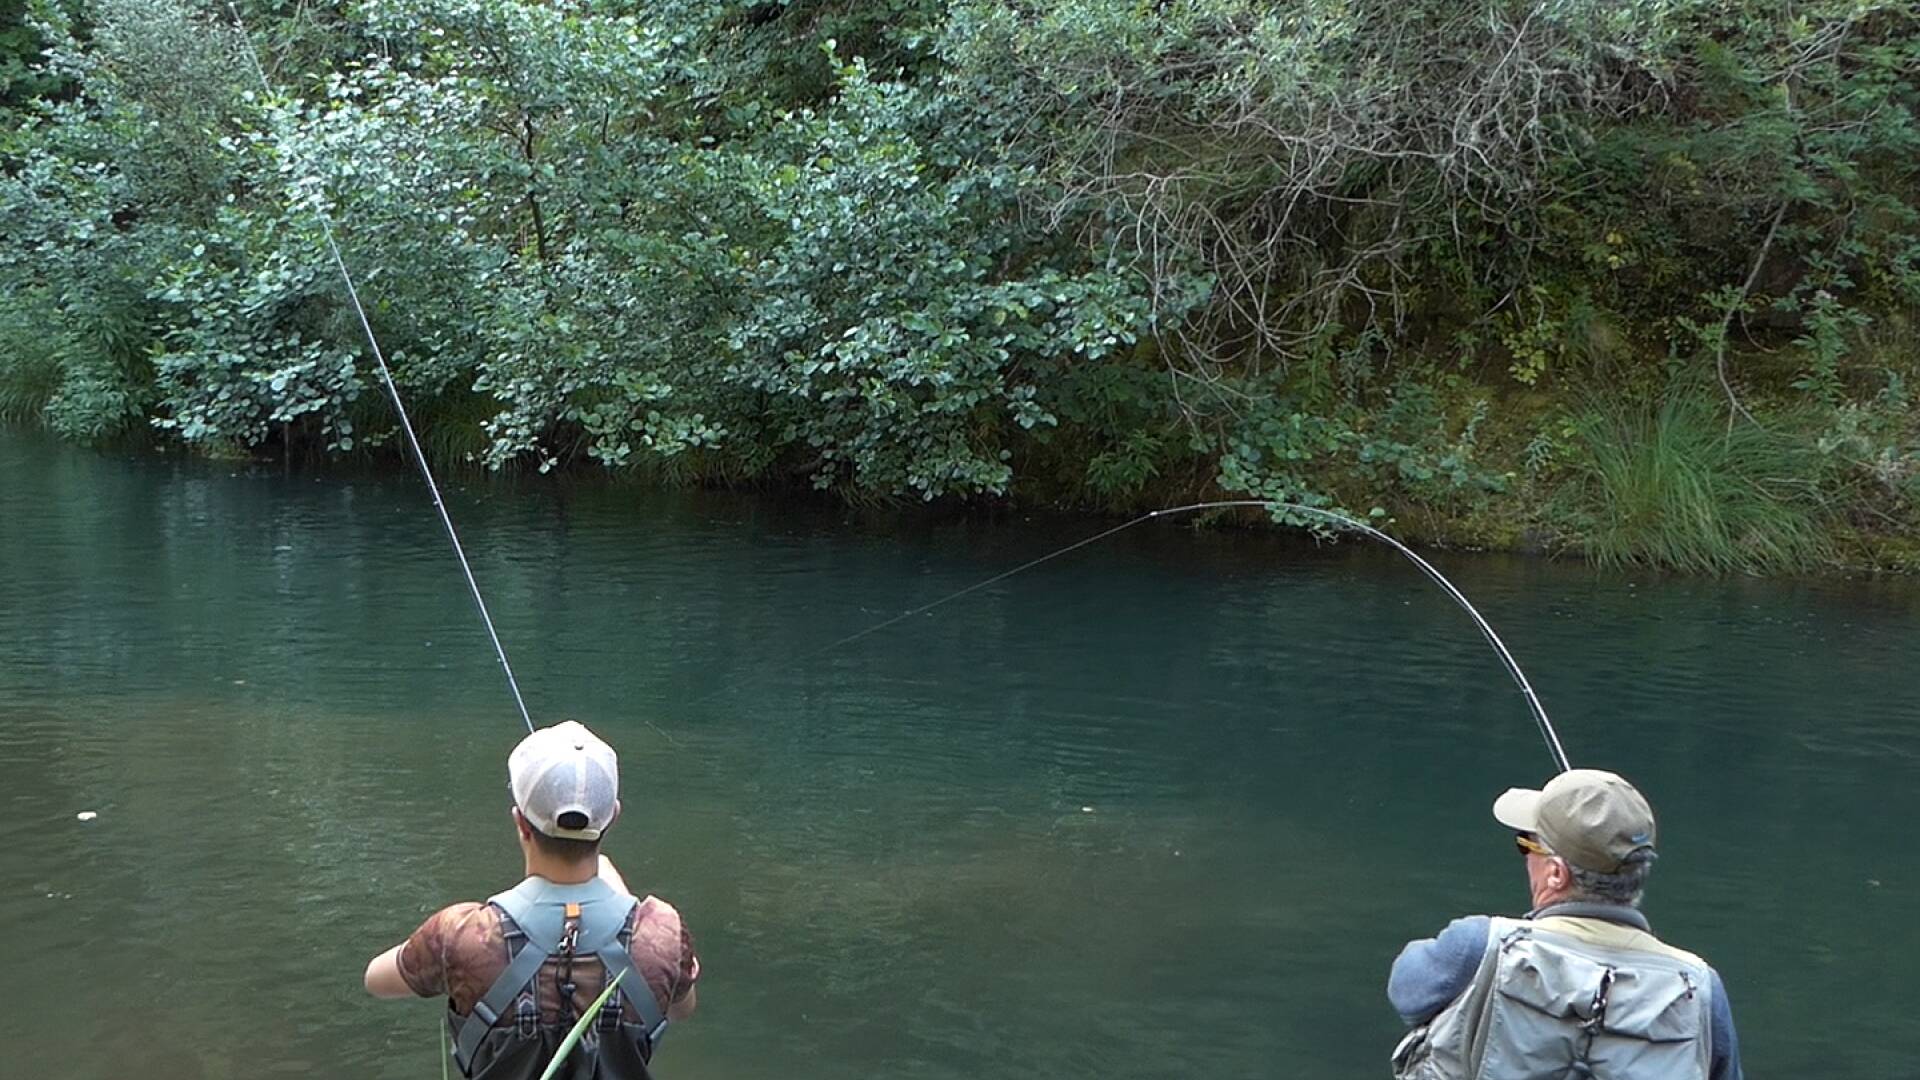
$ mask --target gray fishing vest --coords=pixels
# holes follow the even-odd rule
[[[1405,1038],[1392,1056],[1395,1080],[1706,1080],[1711,1065],[1711,969],[1698,957],[1660,942],[1646,930],[1597,917],[1620,915],[1621,908],[1566,903],[1547,908],[1531,920],[1492,918],[1485,952],[1469,986],[1452,1003]]]
[[[637,898],[617,892],[601,878],[577,885],[559,885],[534,875],[488,901],[500,911],[510,956],[509,965],[467,1016],[446,1013],[454,1060],[463,1075],[480,1080],[537,1080],[578,1018],[570,1014],[573,996],[562,987],[562,1013],[558,1024],[541,1023],[535,994],[522,997],[549,958],[562,957],[564,964],[590,957],[601,961],[608,981],[625,973],[618,988],[570,1054],[559,1076],[568,1080],[649,1080],[648,1061],[667,1024],[643,975],[633,967],[626,928]],[[627,1021],[623,1002],[632,1006],[641,1023]]]

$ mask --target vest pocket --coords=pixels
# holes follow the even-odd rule
[[[1654,1042],[1685,1042],[1700,1036],[1700,1009],[1695,1000],[1699,991],[1687,974],[1672,971],[1640,969],[1616,972],[1613,998],[1606,1012],[1604,1026],[1607,1032]]]
[[[1419,1075],[1414,1069],[1431,1057],[1428,1039],[1429,1026],[1424,1024],[1408,1032],[1395,1047],[1390,1058],[1392,1074],[1397,1080],[1411,1080]]]
[[[1497,983],[1499,995],[1555,1019],[1583,1022],[1591,1019],[1600,988],[1607,980],[1608,967],[1585,957],[1569,953],[1539,949],[1533,941],[1523,939],[1522,944],[1508,950],[1501,960],[1501,971]]]

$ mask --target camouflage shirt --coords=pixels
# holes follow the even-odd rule
[[[447,906],[428,918],[406,941],[398,957],[399,972],[409,987],[421,997],[447,996],[455,1013],[466,1016],[508,966],[511,959],[499,909],[488,903],[464,902]],[[675,907],[650,895],[637,903],[629,919],[630,952],[636,973],[643,976],[662,1013],[692,991],[700,971],[689,933]],[[575,990],[574,1014],[583,1013],[604,988],[605,972],[598,957],[576,956],[571,969]],[[559,961],[549,957],[533,982],[542,1022],[557,1024],[560,1012]],[[640,1020],[629,1004],[628,1019]]]

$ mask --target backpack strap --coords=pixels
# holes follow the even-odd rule
[[[624,974],[619,992],[636,1009],[646,1030],[650,1049],[664,1034],[667,1022],[645,978],[634,966],[628,941],[617,939],[614,944],[597,952],[609,981]]]
[[[549,955],[555,942],[537,942],[530,937],[480,1000],[475,1002],[469,1015],[463,1019],[456,1034],[454,1049],[455,1058],[464,1072],[489,1029],[536,974]]]

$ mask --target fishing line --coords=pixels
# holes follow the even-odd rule
[[[322,207],[315,210],[331,258],[345,285],[348,297],[370,347],[382,382],[400,422],[411,455],[426,483],[435,509],[440,517],[519,712],[530,733],[534,727],[506,654],[425,454],[416,435],[405,406],[335,237],[330,217]],[[263,104],[277,96],[262,66],[250,34],[236,6],[230,0],[227,4],[265,97]]]
[[[1470,616],[1521,691],[1558,770],[1564,773],[1571,766],[1551,721],[1531,683],[1495,630],[1460,590],[1434,566],[1391,535],[1345,515],[1314,507],[1272,500],[1242,499],[1209,501],[1155,510],[1066,546],[936,600],[907,611],[822,647],[802,659],[811,659],[837,649],[1072,552],[1149,521],[1212,509],[1235,508],[1281,509],[1309,515],[1350,528],[1384,542],[1411,561]]]
[[[909,610],[825,646],[808,655],[809,659],[845,646],[1148,521],[1212,509],[1241,508],[1281,509],[1319,518],[1379,539],[1410,560],[1471,617],[1523,694],[1558,771],[1571,768],[1559,738],[1534,688],[1496,631],[1456,586],[1431,564],[1389,534],[1347,516],[1320,508],[1271,500],[1243,499],[1208,501],[1155,510],[1102,531],[927,604]],[[372,351],[380,377],[398,417],[412,457],[426,483],[517,706],[530,732],[534,727],[509,662],[452,521],[336,239],[330,218],[322,208],[315,211],[329,252]],[[247,57],[267,99],[275,96],[251,37],[236,6],[229,0],[228,6],[246,48]],[[693,698],[689,704],[714,695]]]

